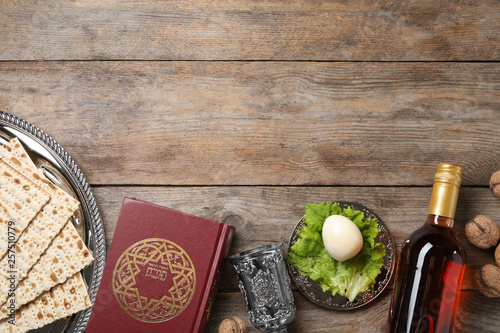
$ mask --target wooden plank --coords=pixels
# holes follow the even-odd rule
[[[491,174],[500,168],[500,80],[500,63],[330,63],[264,62],[17,62],[0,64],[0,107],[44,129],[74,157],[92,184],[197,185],[430,185],[437,163],[447,161],[464,166],[464,185],[487,185]]]
[[[366,306],[357,310],[349,311],[333,311],[322,308],[308,301],[302,294],[295,292],[294,296],[295,304],[297,309],[295,321],[289,325],[288,333],[315,333],[332,332],[349,333],[354,332],[381,333],[385,332],[386,321],[388,317],[391,294],[387,290],[382,296]],[[475,291],[462,292],[456,322],[455,332],[460,333],[482,332],[487,333],[498,333],[498,313],[500,309],[500,298],[487,298]],[[237,315],[244,320],[248,328],[248,332],[261,332],[253,327],[250,322],[249,316],[246,312],[244,300],[239,292],[225,293],[219,292],[213,307],[206,333],[217,333],[219,324],[225,319]]]
[[[244,0],[224,1],[205,0],[193,2],[185,0],[161,2],[149,0],[137,1],[109,0],[63,1],[15,1],[3,1],[0,11],[0,60],[210,60],[361,60],[365,61],[498,60],[500,55],[498,38],[500,34],[498,2],[493,0],[450,1],[446,0],[398,1],[387,0],[354,2],[336,1],[278,1],[266,0],[257,2]]]
[[[382,299],[378,299],[366,307],[356,311],[333,311],[322,308],[310,302],[301,294],[297,292],[294,295],[294,302],[297,308],[296,315],[296,319],[288,326],[288,333],[300,333],[340,332],[344,333],[353,332],[353,328],[358,332],[383,332],[388,313],[390,298],[390,293],[385,293]],[[206,332],[209,333],[216,333],[221,321],[226,318],[229,318],[236,314],[244,320],[248,328],[248,332],[261,332],[252,326],[248,315],[245,309],[245,304],[241,293],[223,293],[219,292],[216,299]]]
[[[108,248],[112,239],[123,197],[134,197],[199,216],[233,225],[237,229],[230,255],[272,242],[284,242],[288,244],[290,235],[299,219],[303,216],[306,203],[336,200],[359,202],[375,211],[388,227],[397,246],[401,244],[409,234],[423,224],[426,217],[431,188],[410,187],[246,187],[233,186],[229,187],[95,187],[94,192],[102,211]],[[478,214],[486,215],[496,219],[500,211],[500,200],[485,188],[463,188],[460,195],[456,218],[455,229],[463,243],[467,253],[467,268],[463,288],[474,289],[472,277],[475,271],[484,264],[494,263],[494,249],[482,250],[471,245],[464,236],[464,224]],[[221,290],[237,290],[237,280],[233,268],[226,263],[223,274],[224,278],[220,286]]]

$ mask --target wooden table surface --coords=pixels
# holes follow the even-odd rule
[[[500,298],[485,298],[473,287],[472,276],[483,264],[494,263],[493,249],[481,250],[466,242],[463,225],[479,213],[500,221],[500,198],[494,196],[488,187],[490,175],[500,167],[500,9],[498,0],[366,0],[362,1],[278,0],[168,0],[102,0],[66,1],[4,0],[0,9],[0,109],[33,123],[57,140],[79,164],[95,193],[104,219],[107,243],[111,243],[123,197],[135,197],[235,226],[237,231],[230,254],[269,243],[288,240],[307,203],[336,200],[363,202],[384,220],[398,245],[425,220],[435,168],[438,162],[453,162],[465,167],[455,227],[467,250],[468,262],[455,332],[500,332]],[[297,318],[289,327],[289,332],[384,332],[392,285],[379,299],[357,311],[339,312],[319,308],[294,289]],[[226,264],[207,332],[214,333],[223,319],[238,314],[254,333],[232,267]]]

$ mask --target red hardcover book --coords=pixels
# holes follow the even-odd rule
[[[184,213],[136,199],[125,198],[120,213],[102,278],[86,331],[87,333],[104,332],[164,332],[181,333],[204,332],[215,296],[222,265],[228,254],[234,233],[234,227]]]

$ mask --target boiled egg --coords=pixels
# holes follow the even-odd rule
[[[330,256],[339,261],[345,261],[353,257],[360,252],[363,246],[363,240],[362,235],[358,227],[349,219],[340,215],[332,215],[327,218],[324,223],[322,232],[322,236],[325,247]]]

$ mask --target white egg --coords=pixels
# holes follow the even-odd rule
[[[328,253],[335,259],[339,261],[345,261],[353,257],[360,252],[363,246],[363,240],[362,235],[358,227],[349,219],[340,215],[332,215],[327,218],[324,223],[322,233],[323,242]]]

